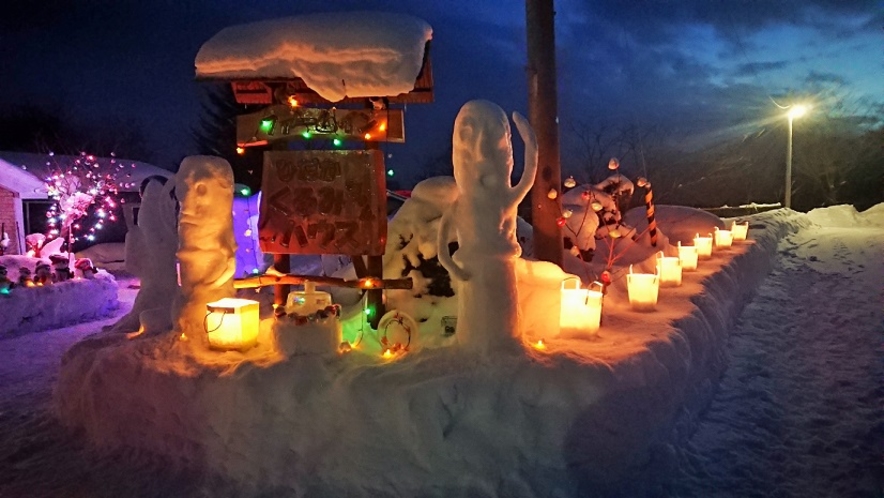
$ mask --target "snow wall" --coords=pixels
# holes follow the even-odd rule
[[[98,319],[107,316],[118,307],[117,285],[113,276],[100,269],[93,280],[79,278],[44,286],[26,288],[22,287],[13,288],[9,295],[0,296],[0,336],[16,335],[69,326],[81,322]],[[8,268],[10,279],[18,279],[18,268],[27,267],[33,271],[35,264],[40,260],[23,256],[5,256],[0,259],[0,263]]]
[[[500,497],[593,496],[626,489],[629,496],[656,494],[655,477],[671,461],[670,444],[690,433],[695,414],[707,404],[725,364],[727,334],[743,306],[768,271],[779,239],[811,223],[806,216],[787,209],[750,216],[750,241],[701,263],[700,272],[686,273],[684,286],[662,292],[657,313],[631,313],[621,300],[614,300],[596,341],[550,339],[548,351],[480,359],[459,348],[425,349],[390,363],[368,355],[297,356],[282,362],[269,357],[243,361],[240,353],[224,353],[213,367],[183,357],[176,359],[170,337],[130,339],[104,334],[77,344],[64,356],[55,396],[56,415],[67,425],[85,430],[90,442],[107,451],[125,451],[129,457],[149,459],[159,455],[182,467],[196,470],[237,497],[279,492],[294,496],[384,497],[389,496]],[[616,281],[612,296],[624,292]]]

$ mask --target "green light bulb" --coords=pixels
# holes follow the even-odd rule
[[[391,177],[395,176],[394,175],[394,171],[393,169],[389,169],[388,171],[387,169],[387,175]]]
[[[302,137],[306,139],[310,139],[312,136],[312,135],[309,131],[305,131],[301,133]]]
[[[334,138],[333,141],[333,145],[337,147],[340,147],[342,144],[342,140],[338,138]]]

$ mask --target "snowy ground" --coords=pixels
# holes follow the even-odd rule
[[[694,434],[678,451],[679,472],[672,476],[673,493],[682,496],[800,496],[811,497],[884,496],[882,469],[882,443],[884,439],[884,361],[881,344],[884,331],[884,230],[866,227],[850,228],[829,227],[799,232],[781,242],[776,267],[743,313],[729,343],[730,365],[707,412],[702,415]]]
[[[884,271],[884,227],[812,228],[793,234],[781,242],[773,272],[744,311],[731,335],[728,353],[731,362],[709,407],[697,420],[684,421],[685,440],[673,449],[673,465],[661,469],[667,481],[662,496],[882,496],[881,442],[884,435],[881,341],[884,318],[881,280]],[[118,459],[96,456],[83,449],[82,441],[61,429],[48,413],[53,383],[57,376],[60,355],[73,343],[115,319],[1,340],[0,351],[6,360],[0,366],[0,462],[0,497],[85,496],[226,496],[230,494],[197,477],[170,471],[160,462],[140,461],[135,468]],[[123,281],[120,314],[125,313],[133,297]]]

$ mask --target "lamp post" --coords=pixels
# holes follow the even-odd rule
[[[791,179],[792,173],[792,153],[793,131],[793,120],[804,115],[807,111],[806,107],[802,105],[792,105],[788,112],[788,140],[786,164],[785,189],[785,195],[784,208],[791,208],[791,199],[792,183]]]

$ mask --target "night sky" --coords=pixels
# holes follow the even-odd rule
[[[406,113],[407,145],[386,145],[389,164],[408,174],[428,158],[445,151],[458,108],[470,98],[487,98],[507,109],[526,113],[525,2],[518,0],[323,1],[301,0],[246,2],[229,0],[159,1],[97,0],[12,2],[0,17],[0,107],[18,103],[51,103],[89,122],[120,117],[141,127],[155,153],[153,163],[169,169],[192,148],[190,133],[200,113],[200,84],[194,80],[193,61],[200,46],[225,26],[303,13],[364,10],[405,12],[426,20],[434,29],[432,55],[436,102],[409,106]],[[557,48],[563,164],[566,170],[577,160],[571,150],[567,127],[577,123],[603,122],[663,126],[672,138],[686,145],[749,131],[781,112],[770,99],[786,105],[791,97],[816,100],[818,106],[838,100],[884,102],[884,3],[875,0],[733,1],[691,0],[687,1],[557,0]]]

